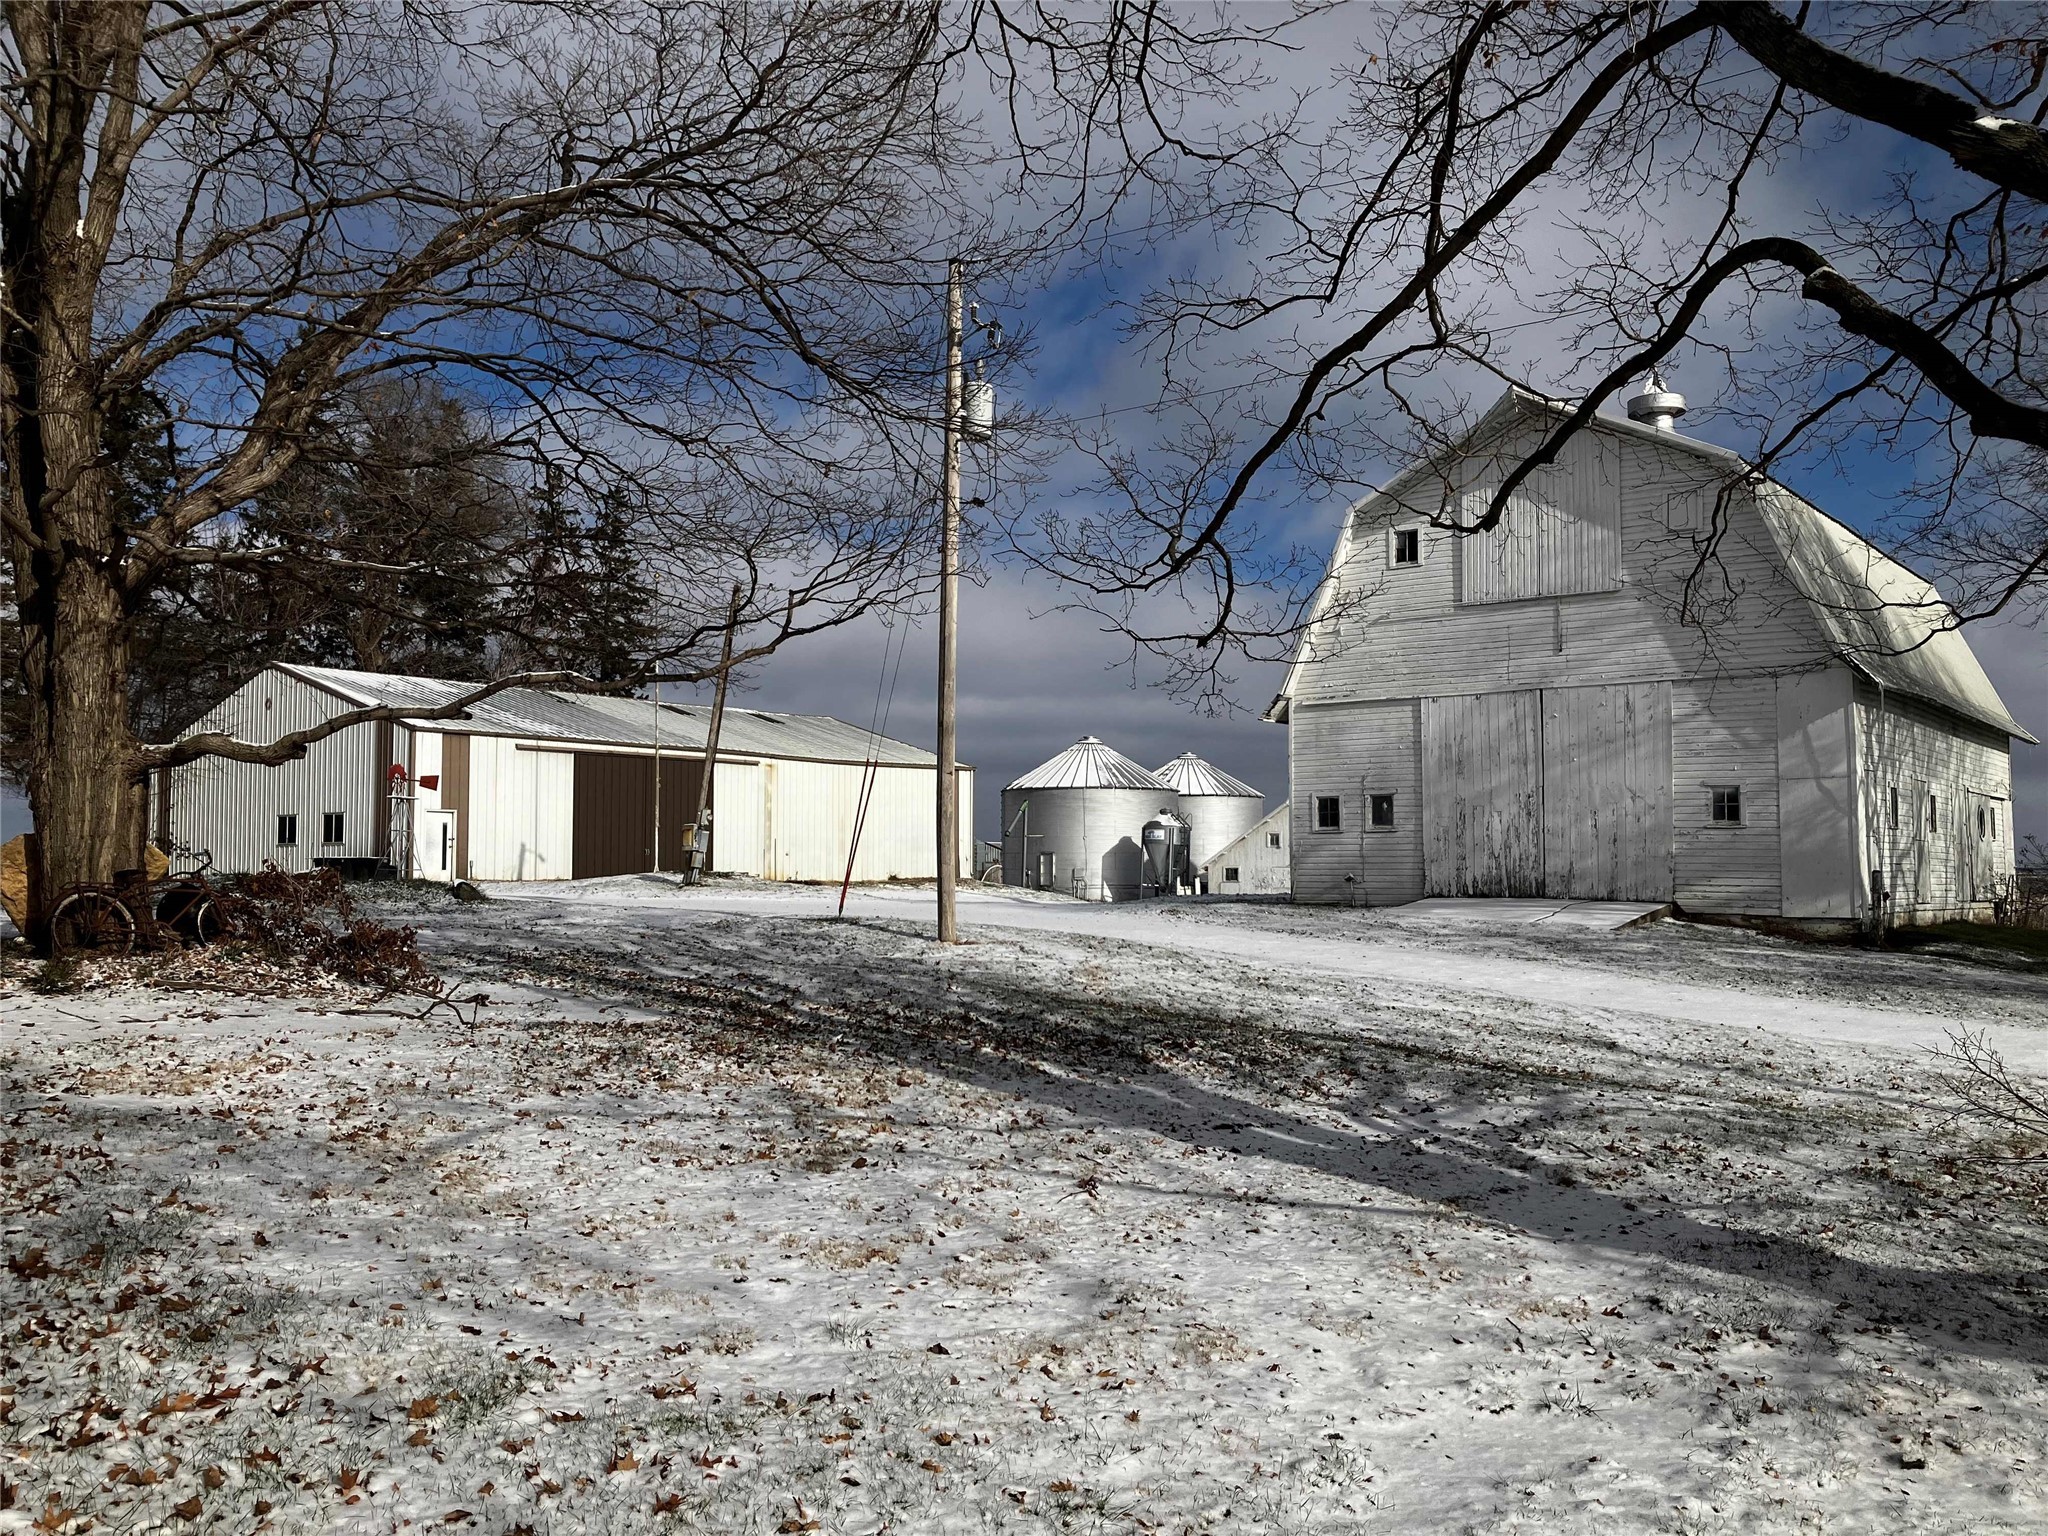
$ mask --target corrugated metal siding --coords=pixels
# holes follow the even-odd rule
[[[448,734],[442,737],[440,805],[456,814],[456,827],[454,872],[457,878],[469,878],[469,844],[471,811],[470,788],[470,740],[466,735]]]
[[[473,878],[487,880],[569,879],[573,873],[574,753],[534,747],[510,738],[479,736],[471,737],[471,804],[490,809],[472,820],[469,853]]]
[[[1545,691],[1542,697],[1544,893],[1552,897],[1665,902],[1672,898],[1672,766],[1671,687],[1665,682]]]
[[[1488,533],[1459,539],[1460,600],[1473,605],[1516,601],[1539,597],[1616,591],[1621,585],[1620,503],[1621,457],[1618,441],[1606,434],[1585,432],[1566,444],[1554,463],[1516,488],[1501,524]],[[1492,471],[1460,497],[1461,522],[1472,523],[1482,516],[1512,459],[1495,461]]]
[[[1540,693],[1523,691],[1469,697],[1427,698],[1420,700],[1424,892],[1434,896],[1522,896],[1540,893],[1544,879],[1543,820],[1543,711]]]
[[[753,762],[735,762],[722,758],[715,764],[713,795],[713,859],[715,872],[761,876],[767,867],[765,810],[767,789],[765,765]]]
[[[654,756],[579,752],[574,755],[573,873],[578,879],[644,872],[653,868],[655,767]],[[685,830],[694,814],[702,772],[701,760],[663,760],[661,767],[661,869],[678,872],[686,867]],[[711,867],[717,868],[715,840]]]
[[[1238,839],[1265,816],[1263,799],[1232,795],[1196,795],[1180,794],[1176,802],[1179,813],[1188,825],[1191,864],[1197,867],[1204,865],[1222,848]]]
[[[1896,922],[1933,922],[1961,916],[1984,917],[1989,911],[1986,877],[1993,886],[2011,878],[2014,869],[2010,747],[2002,733],[1896,693],[1881,698],[1875,686],[1859,678],[1855,694],[1864,843],[1885,870]],[[1980,807],[1995,815],[1997,830],[1979,849],[1973,812]],[[1890,790],[1897,788],[1901,811],[1895,828],[1889,818]],[[1927,829],[1928,796],[1935,801],[1935,828]]]
[[[1035,886],[1039,856],[1050,853],[1054,860],[1053,889],[1089,900],[1129,901],[1138,897],[1142,871],[1142,828],[1162,810],[1177,807],[1176,793],[1162,786],[1153,788],[1005,789],[1002,798],[1006,884]],[[1028,819],[1021,814],[1029,801]]]
[[[864,769],[858,764],[769,761],[761,771],[762,874],[768,879],[834,882],[844,878],[855,825]],[[876,770],[852,877],[857,881],[935,878],[937,871],[937,778],[933,768],[884,764]],[[971,872],[974,770],[958,769],[961,808],[958,870]],[[725,810],[719,811],[718,824],[726,832]],[[728,794],[721,771],[720,795]]]
[[[1418,700],[1297,707],[1290,717],[1291,802],[1289,838],[1294,898],[1300,903],[1386,905],[1414,900],[1422,896],[1422,817],[1420,813]],[[1366,831],[1369,793],[1393,793],[1396,797],[1396,826],[1389,832]],[[1335,833],[1314,828],[1314,798],[1334,794],[1339,796],[1343,826]]]
[[[1675,684],[1672,691],[1672,816],[1674,899],[1687,909],[1709,913],[1777,914],[1781,909],[1776,681],[1765,677]],[[1742,789],[1744,821],[1737,827],[1712,822],[1712,787],[1738,784]]]
[[[272,767],[207,758],[169,772],[169,831],[175,847],[186,850],[211,849],[215,868],[228,872],[251,872],[270,862],[293,872],[311,869],[315,857],[375,857],[383,808],[373,726],[359,726],[311,745],[305,758]],[[348,706],[330,694],[280,672],[265,670],[196,723],[193,730],[223,730],[242,740],[261,743],[320,722]],[[345,835],[341,844],[321,845],[322,813],[341,811]],[[298,816],[299,843],[293,848],[277,844],[277,817],[286,813]],[[178,868],[191,867],[188,853],[177,860]]]

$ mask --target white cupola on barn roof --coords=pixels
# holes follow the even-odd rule
[[[1675,432],[1677,418],[1687,411],[1684,396],[1667,388],[1659,372],[1653,371],[1645,382],[1643,392],[1626,401],[1625,408],[1630,419],[1664,432]]]

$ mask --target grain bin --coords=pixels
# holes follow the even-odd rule
[[[1003,792],[1004,882],[1022,887],[1053,890],[1091,900],[1132,900],[1138,898],[1143,878],[1142,832],[1147,820],[1176,809],[1176,794],[1139,764],[1091,736],[1085,736],[1064,751],[1011,783]]]
[[[1264,814],[1264,796],[1257,790],[1188,751],[1162,767],[1155,776],[1176,791],[1178,815],[1189,825],[1190,862],[1197,871],[1261,820]]]

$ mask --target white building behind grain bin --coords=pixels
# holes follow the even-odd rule
[[[1143,766],[1092,736],[1085,736],[1059,754],[1013,781],[1003,791],[1004,884],[1055,891],[1089,900],[1136,900],[1145,890],[1143,827],[1162,812],[1176,811],[1177,793]]]
[[[1226,896],[1285,896],[1291,892],[1291,871],[1289,851],[1290,818],[1288,805],[1283,803],[1213,854],[1203,866],[1204,885],[1208,894]]]
[[[156,840],[186,865],[203,848],[222,871],[384,864],[409,840],[411,874],[433,879],[550,880],[639,872],[653,868],[656,764],[659,757],[662,869],[684,868],[683,832],[696,810],[709,713],[708,707],[522,688],[493,694],[455,718],[360,724],[311,745],[302,759],[272,768],[208,758],[154,777]],[[873,759],[873,787],[853,878],[932,878],[936,869],[935,757],[831,717],[780,714],[727,707],[713,780],[711,869],[779,880],[837,881],[844,874],[864,777]],[[468,683],[281,664],[267,667],[195,725],[262,742],[362,706],[436,707],[473,689]],[[960,869],[971,870],[973,769],[961,766]]]
[[[1476,520],[1508,470],[1541,446],[1566,413],[1555,403],[1512,389],[1452,451],[1406,471],[1348,510],[1319,603],[1269,718],[1289,728],[1292,883],[1296,901],[1394,903],[1426,896],[1555,896],[1673,902],[1690,911],[1851,922],[1879,913],[1906,922],[1988,914],[2013,877],[2011,744],[2036,740],[2006,709],[1934,588],[1817,508],[1728,453],[1674,431],[1683,400],[1656,386],[1629,404],[1638,421],[1598,418],[1520,485],[1496,530],[1462,537],[1431,525],[1445,513]]]

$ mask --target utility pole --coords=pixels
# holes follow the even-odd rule
[[[704,755],[697,803],[689,834],[688,870],[685,875],[685,883],[694,884],[701,881],[708,860],[707,833],[711,817],[715,769],[732,661],[733,644],[744,596],[742,587],[736,582],[732,587]]]
[[[943,453],[943,516],[939,608],[940,651],[938,676],[937,809],[937,935],[940,943],[957,943],[958,808],[956,746],[957,609],[960,501],[960,438],[964,388],[962,367],[963,279],[961,264],[956,258],[948,263],[946,326],[946,366]]]
[[[653,702],[653,758],[652,765],[653,787],[653,803],[652,814],[653,824],[652,873],[661,873],[661,710],[660,683],[657,679],[651,684],[650,695]]]

